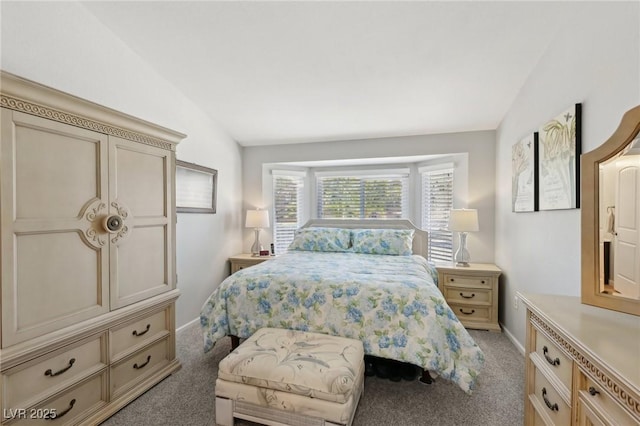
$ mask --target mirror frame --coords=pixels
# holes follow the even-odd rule
[[[599,271],[600,267],[599,256],[599,167],[600,163],[608,160],[618,154],[634,140],[640,132],[640,105],[626,112],[623,117],[619,126],[609,139],[595,149],[581,156],[581,169],[582,173],[581,184],[582,203],[581,212],[581,232],[582,236],[581,249],[581,297],[582,303],[587,304],[640,316],[640,300],[628,299],[602,293],[600,289]]]

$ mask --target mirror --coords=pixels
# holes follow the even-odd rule
[[[582,302],[593,305],[636,315],[640,315],[640,117],[640,105],[625,113],[616,131],[604,144],[592,151],[583,155],[581,159],[582,178],[581,189],[583,200],[581,213],[582,243]]]

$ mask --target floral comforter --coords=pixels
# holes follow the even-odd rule
[[[420,366],[456,383],[467,393],[471,393],[484,361],[483,353],[450,309],[436,285],[437,275],[435,269],[419,256],[392,256],[349,253],[307,252],[291,252],[255,266],[240,270],[223,281],[202,307],[200,319],[204,337],[204,350],[209,351],[221,337],[232,334],[245,339],[263,326],[317,332],[362,340],[366,354],[407,362]]]

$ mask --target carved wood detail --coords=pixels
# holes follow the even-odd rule
[[[543,320],[538,317],[534,312],[530,312],[530,320],[535,326],[567,352],[585,371],[589,372],[591,377],[601,385],[607,389],[610,393],[621,405],[626,407],[637,416],[640,416],[640,400],[635,399],[633,396],[620,387],[616,380],[612,379],[588,358],[586,357],[552,328]]]
[[[164,140],[145,135],[75,115],[44,106],[38,104],[2,94],[0,97],[0,106],[6,108],[18,111],[90,130],[157,147],[168,150],[176,151],[174,145]]]

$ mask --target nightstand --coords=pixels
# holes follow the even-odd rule
[[[263,262],[274,258],[274,256],[253,256],[250,254],[238,254],[229,258],[231,265],[231,274],[232,274],[240,270]]]
[[[438,285],[448,304],[465,327],[476,329],[482,329],[501,332],[501,328],[498,322],[498,279],[502,271],[494,264],[471,263],[469,267],[458,267],[453,264],[435,265],[438,272]]]

